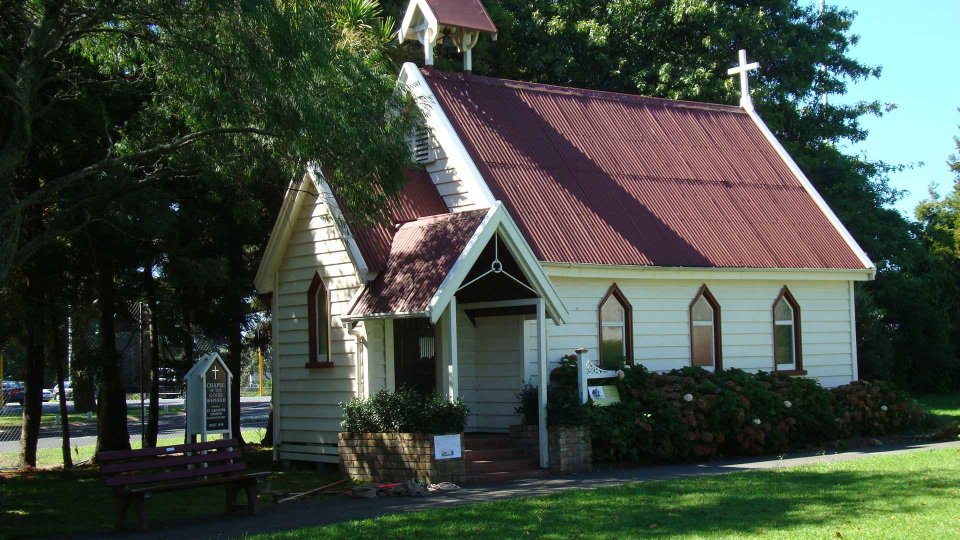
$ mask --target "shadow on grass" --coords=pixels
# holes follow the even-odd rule
[[[906,537],[915,536],[944,537],[935,532],[936,527],[911,531],[910,527],[929,527],[923,520],[940,520],[947,534],[958,534],[958,511],[955,502],[960,494],[958,451],[942,454],[940,461],[920,458],[921,465],[898,470],[896,457],[881,458],[882,467],[849,463],[836,467],[772,470],[656,482],[459,507],[440,510],[394,515],[379,519],[280,533],[269,538],[415,538],[512,538],[524,535],[570,538],[681,537],[717,537],[771,535],[775,537],[833,537],[834,530],[888,536],[898,524],[886,520],[903,518],[913,523],[898,529]]]

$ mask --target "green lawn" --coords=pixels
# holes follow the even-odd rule
[[[85,466],[70,472],[48,470],[23,473],[0,473],[0,539],[33,537],[64,536],[85,532],[112,531],[114,510],[111,494],[92,466]],[[210,488],[157,494],[146,501],[152,527],[157,527],[170,522],[198,516],[222,517],[224,501],[224,488]],[[337,480],[336,469],[319,470],[313,465],[295,465],[286,471],[280,471],[272,462],[270,448],[250,447],[245,461],[252,470],[270,470],[275,472],[269,483],[270,490],[285,492],[301,492]],[[261,494],[260,505],[272,505],[272,496]]]
[[[917,399],[927,412],[936,417],[936,421],[938,425],[944,425],[952,423],[960,423],[960,393],[953,393],[949,394],[933,394],[918,396]]]
[[[780,538],[803,539],[855,538],[960,538],[960,449],[951,449],[865,459],[843,463],[644,483],[615,488],[569,492],[551,496],[495,502],[438,510],[390,515],[382,518],[252,537],[264,539],[335,538],[480,538],[501,539],[525,536],[536,538]]]

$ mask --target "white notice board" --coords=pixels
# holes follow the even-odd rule
[[[434,436],[435,459],[440,460],[462,458],[461,445],[461,434],[453,434],[451,435],[438,435]]]

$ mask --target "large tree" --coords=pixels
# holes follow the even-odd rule
[[[10,305],[29,306],[51,280],[41,262],[44,250],[65,241],[88,250],[89,282],[96,284],[101,336],[98,371],[102,379],[99,409],[100,449],[125,448],[125,401],[110,336],[113,317],[134,272],[149,262],[140,252],[152,236],[144,229],[139,240],[125,238],[130,257],[108,248],[123,240],[124,226],[137,222],[137,216],[123,215],[124,208],[138,209],[137,192],[156,185],[195,180],[199,172],[230,160],[243,161],[238,149],[253,143],[270,157],[280,174],[290,178],[311,161],[322,163],[329,179],[359,212],[375,213],[402,182],[401,169],[410,162],[405,141],[413,117],[406,97],[396,91],[393,72],[363,32],[344,31],[341,3],[300,0],[256,2],[208,0],[169,2],[162,0],[23,0],[0,2],[0,225],[0,286]],[[85,123],[68,126],[85,152],[54,167],[30,158],[49,146],[68,108],[78,108],[90,118]],[[27,410],[38,407],[44,354],[42,325],[11,325],[27,354]],[[174,159],[201,143],[207,143],[203,168],[194,160]],[[71,141],[60,140],[57,150],[69,152]],[[115,100],[132,107],[117,112]]]

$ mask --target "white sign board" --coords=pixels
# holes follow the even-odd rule
[[[453,434],[451,435],[438,435],[434,436],[435,459],[440,460],[462,458],[461,439],[461,434]]]
[[[187,438],[198,435],[205,441],[208,434],[230,433],[231,403],[231,382],[232,376],[225,363],[216,353],[211,353],[200,358],[188,372],[186,378]]]

